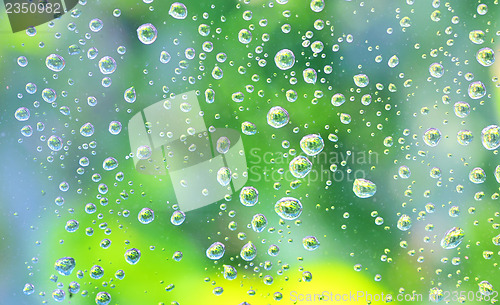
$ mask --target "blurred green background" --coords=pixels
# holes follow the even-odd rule
[[[0,243],[2,249],[0,293],[4,304],[55,303],[51,295],[59,284],[66,293],[65,304],[94,304],[98,291],[110,292],[113,304],[232,304],[293,304],[290,293],[343,293],[367,291],[373,294],[422,293],[426,299],[430,288],[439,287],[444,291],[478,291],[478,283],[485,279],[498,288],[498,247],[490,241],[498,233],[498,184],[492,172],[499,163],[498,152],[485,150],[479,136],[482,128],[499,122],[499,63],[483,68],[474,56],[481,47],[499,48],[499,1],[486,1],[488,12],[482,16],[476,11],[480,2],[468,1],[385,1],[327,1],[322,12],[312,12],[309,1],[184,1],[189,15],[181,21],[167,14],[173,1],[80,1],[75,10],[48,24],[37,26],[34,37],[21,32],[12,35],[5,10],[0,13],[1,59],[0,137],[2,162]],[[185,223],[178,227],[169,223],[176,200],[169,177],[140,175],[133,166],[126,125],[129,119],[144,108],[170,96],[197,89],[206,126],[241,130],[241,122],[252,121],[259,132],[250,136],[242,134],[249,171],[247,184],[259,189],[259,203],[251,208],[240,205],[238,192],[229,199],[188,213]],[[287,164],[300,153],[299,139],[313,133],[320,134],[326,143],[322,155],[311,158],[314,170],[293,190]],[[304,209],[299,221],[282,221],[274,211],[275,202],[286,195],[301,199]],[[355,173],[377,183],[377,195],[368,199],[357,198],[351,190]],[[444,233],[455,225],[464,229],[466,236],[460,248],[444,251],[439,244]],[[279,130],[269,126],[265,118],[271,106],[283,106],[290,114],[290,123]],[[67,255],[76,258],[76,271],[51,282],[55,261]],[[282,71],[275,66],[274,55],[284,47],[293,51],[297,60],[291,70]],[[159,38],[151,45],[141,44],[135,30],[144,23],[155,24]],[[486,84],[487,94],[480,100],[469,99],[467,73]],[[216,240],[226,244],[226,255],[216,263],[205,256],[206,249]],[[443,137],[437,148],[425,145],[421,137],[429,127],[440,128]],[[45,58],[53,52],[65,57],[65,69],[56,74],[45,66]],[[257,246],[258,256],[250,263],[239,258],[240,248],[250,240]],[[109,55],[117,61],[117,71],[107,76],[99,71],[98,60]],[[256,212],[267,216],[268,226],[262,233],[255,233],[248,225]],[[485,184],[473,185],[467,177],[473,167],[482,167],[488,175]],[[466,119],[456,117],[452,106],[457,101],[470,102],[472,112]],[[131,247],[141,249],[142,257],[138,265],[128,265],[122,255]],[[66,148],[56,153],[50,151],[45,140],[53,134],[63,138]],[[144,206],[155,210],[155,220],[146,226],[138,222],[137,215]],[[475,137],[471,144],[463,147],[455,140],[458,130],[470,129]],[[322,243],[316,251],[305,251],[301,238],[314,235]],[[395,226],[402,213],[410,216],[414,223],[410,231],[401,231]],[[230,282],[221,275],[224,263],[237,267],[238,278]],[[431,78],[428,65],[439,61],[446,70],[442,78]],[[316,84],[305,83],[301,71],[310,67],[318,71]],[[119,161],[118,169],[104,172],[101,162],[110,155]],[[485,42],[478,46],[468,39],[471,30],[485,31]],[[370,82],[366,88],[356,88],[352,76],[361,73],[368,75]],[[40,94],[45,87],[57,91],[56,103],[45,103]],[[14,114],[18,107],[27,107],[31,115],[27,122],[16,121]],[[100,280],[91,279],[88,270],[94,265],[101,265],[106,272]],[[89,139],[79,134],[80,126],[91,121],[96,131]],[[126,103],[122,94],[133,85],[138,97],[134,104]],[[238,32],[245,28],[253,33],[249,45],[238,42]],[[340,108],[331,105],[331,95],[342,92],[347,100]],[[124,127],[118,136],[107,132],[110,121],[120,121]],[[79,221],[79,229],[71,234],[63,227],[71,218]],[[98,33],[89,30],[89,22],[98,17],[104,25]],[[403,179],[397,175],[401,164],[411,168],[411,178]],[[314,55],[309,43],[321,40],[325,50]],[[74,280],[82,286],[71,298],[66,287]],[[206,103],[204,94],[209,87],[215,91],[215,103]],[[35,285],[35,293],[26,297],[22,291],[26,282]],[[271,244],[279,245],[280,253],[274,258],[266,253]],[[210,74],[217,64],[225,74],[218,81]],[[440,167],[442,175],[438,180],[428,175],[432,167]],[[35,131],[25,138],[19,130],[28,123]],[[83,209],[88,202],[96,204],[97,212],[89,215]],[[197,57],[188,61],[185,56],[186,48],[195,48]],[[234,92],[244,92],[244,100],[238,104],[231,99]],[[82,174],[78,170],[81,157],[91,160]],[[299,97],[293,103],[287,100],[286,92],[293,89]],[[201,23],[211,26],[208,37],[199,34]],[[391,69],[386,62],[396,54],[400,64]],[[25,88],[29,81],[37,85],[37,93],[29,94]],[[163,49],[172,56],[165,65],[159,59]],[[448,216],[450,206],[460,207],[459,217]],[[92,46],[99,50],[96,59],[89,59],[87,53]],[[99,246],[104,237],[113,241],[107,250]],[[214,44],[211,53],[201,49],[206,40]],[[362,105],[361,96],[371,94],[372,104]],[[342,113],[351,115],[351,122],[345,125],[340,119]],[[28,63],[24,68],[18,64],[18,56],[26,56]],[[433,202],[435,213],[425,213],[425,204]],[[401,18],[410,17],[411,27],[401,27]],[[310,283],[302,279],[304,270],[313,273]],[[184,254],[179,263],[171,258],[177,250]],[[439,9],[440,21],[432,21],[430,14]],[[114,273],[123,268],[125,279],[117,280]],[[101,84],[105,75],[113,81],[108,88]],[[95,107],[86,103],[90,95],[98,99]],[[262,282],[265,275],[274,277],[271,286]],[[105,195],[98,192],[100,183],[109,187]],[[383,225],[375,225],[375,214],[384,218]],[[393,147],[384,146],[386,137],[393,137]],[[69,191],[62,192],[58,185],[69,182]],[[231,220],[239,224],[234,231],[227,229]],[[118,171],[124,172],[124,181],[114,179]],[[223,63],[216,60],[221,52],[228,58]],[[55,204],[56,197],[65,198],[62,207]],[[220,296],[212,292],[217,286],[225,290]],[[493,251],[493,257],[484,259],[483,251]],[[453,257],[460,257],[460,265],[450,264]],[[263,268],[265,261],[273,263],[270,271]],[[338,136],[337,142],[329,141],[329,134]],[[36,129],[38,121],[44,124],[42,132]],[[331,164],[337,164],[337,172],[331,173]],[[92,236],[86,235],[86,228],[93,228]],[[164,290],[170,284],[176,285],[172,291]],[[82,280],[77,277],[78,269],[84,273]],[[367,304],[364,298],[353,304]]]

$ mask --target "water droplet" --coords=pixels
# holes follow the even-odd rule
[[[353,77],[354,83],[360,88],[366,87],[369,83],[369,79],[367,75],[365,74],[358,74]]]
[[[406,231],[410,229],[412,225],[412,222],[410,216],[403,214],[399,219],[397,223],[397,225],[398,229],[402,231]]]
[[[237,272],[236,268],[230,265],[223,265],[224,270],[223,273],[225,279],[230,280],[234,280],[237,276]]]
[[[226,186],[230,183],[231,179],[231,173],[230,169],[226,167],[223,167],[219,169],[217,173],[217,180],[222,186]]]
[[[311,68],[305,68],[307,69],[303,70],[303,78],[305,82],[311,84],[315,84],[317,80],[317,73],[315,69]]]
[[[216,150],[221,154],[225,154],[229,151],[231,144],[229,138],[223,136],[219,138],[216,143]]]
[[[468,103],[464,102],[456,102],[454,105],[454,111],[457,117],[462,118],[464,118],[468,116],[470,112],[470,106]]]
[[[411,173],[410,169],[406,166],[402,165],[404,166],[400,166],[398,172],[400,177],[404,179],[406,179],[410,177]]]
[[[267,121],[269,125],[275,128],[280,128],[288,124],[289,120],[289,115],[287,111],[283,108],[280,106],[275,106],[270,109],[267,115]]]
[[[300,142],[300,146],[303,152],[310,156],[314,156],[318,154],[323,150],[324,146],[324,142],[320,135],[318,134],[311,134],[303,137]]]
[[[213,70],[212,71],[212,77],[217,80],[221,79],[223,76],[223,71],[219,66],[215,66]]]
[[[256,126],[254,123],[246,121],[241,124],[241,129],[243,134],[248,135],[252,135],[256,134],[257,130]]]
[[[243,246],[240,252],[240,256],[243,260],[248,261],[252,261],[257,255],[257,250],[254,244],[250,241],[248,243]]]
[[[121,132],[122,126],[122,124],[118,121],[111,121],[108,128],[109,132],[113,135],[117,135]]]
[[[103,22],[100,19],[96,18],[94,19],[92,19],[89,23],[89,27],[92,32],[97,32],[101,30],[103,26]]]
[[[429,300],[433,302],[437,303],[443,300],[444,298],[443,290],[437,287],[434,287],[430,289],[429,294]]]
[[[144,44],[148,45],[153,43],[157,38],[157,31],[154,25],[150,23],[146,23],[138,27],[137,32],[138,39]]]
[[[289,164],[289,169],[292,175],[297,178],[304,178],[310,172],[312,168],[312,164],[310,160],[307,158],[303,156],[296,156]]]
[[[225,252],[225,245],[219,242],[214,242],[206,251],[206,256],[210,259],[214,260],[218,260],[223,257],[223,256]]]
[[[258,201],[258,193],[257,189],[251,186],[246,186],[241,189],[240,194],[240,201],[243,205],[248,206],[254,206]]]
[[[150,158],[152,154],[152,150],[148,145],[138,146],[136,153],[136,156],[141,160],[146,160]]]
[[[185,221],[186,217],[185,213],[181,211],[177,210],[178,211],[174,211],[171,217],[171,223],[174,225],[178,226],[182,224]]]
[[[368,198],[373,196],[376,192],[376,184],[369,180],[360,178],[355,180],[353,184],[353,191],[357,197],[362,198]]]
[[[303,238],[302,243],[305,249],[309,251],[312,251],[317,249],[320,245],[320,244],[318,240],[315,236],[308,236]]]
[[[469,174],[469,179],[472,183],[477,184],[484,183],[486,179],[486,175],[483,169],[479,167],[475,167],[477,168],[472,169],[470,173]]]
[[[494,175],[498,183],[500,183],[500,165],[497,165],[496,169],[495,167]]]
[[[479,4],[477,7],[477,13],[480,15],[485,15],[488,11],[488,6],[485,4]]]
[[[484,41],[485,33],[481,30],[474,30],[469,33],[469,39],[475,44],[480,44],[484,43]]]
[[[131,86],[131,87],[125,90],[124,94],[124,98],[127,103],[134,103],[136,100],[136,92],[134,86]]]
[[[476,55],[477,60],[481,65],[486,66],[491,66],[495,61],[495,56],[494,52],[491,48],[487,48],[487,47],[479,50]]]
[[[148,208],[143,208],[138,214],[138,220],[143,224],[147,224],[151,223],[154,219],[154,212],[152,209]]]
[[[34,285],[30,283],[26,283],[23,289],[23,293],[26,295],[30,295],[35,292],[35,290]]]
[[[104,274],[104,270],[101,266],[97,265],[95,265],[91,267],[90,272],[90,277],[93,279],[98,279],[102,278]]]
[[[55,270],[60,274],[66,276],[70,275],[74,269],[76,265],[74,258],[70,257],[65,257],[58,259],[55,263]]]
[[[268,252],[269,255],[274,257],[278,255],[280,250],[278,246],[274,244],[269,247]]]
[[[103,166],[102,164],[104,170],[110,171],[116,169],[118,166],[119,165],[117,160],[116,159],[112,157],[107,157],[103,162]]]
[[[314,12],[320,12],[324,9],[325,5],[325,4],[324,0],[311,0],[310,5],[311,10]]]
[[[62,139],[57,136],[53,135],[52,136],[51,135],[47,141],[47,144],[50,149],[54,151],[58,151],[62,149],[63,145],[63,143]]]
[[[106,75],[115,72],[116,68],[117,67],[116,62],[113,58],[109,56],[104,56],[106,57],[101,58],[99,62],[99,68],[101,72],[101,73]]]
[[[485,148],[489,150],[493,150],[499,147],[500,145],[500,130],[498,126],[496,125],[490,125],[482,130],[481,135],[482,143]]]
[[[252,38],[252,32],[247,29],[243,29],[239,31],[238,38],[239,42],[244,44],[248,44],[251,42]]]
[[[275,212],[282,218],[286,220],[293,220],[297,218],[301,215],[302,211],[302,206],[301,202],[297,199],[292,197],[284,197],[277,201],[275,205]]]
[[[81,126],[80,130],[80,134],[85,137],[89,137],[93,135],[94,133],[94,126],[90,123],[88,122]]]
[[[49,88],[45,88],[47,89],[42,90],[42,97],[46,103],[51,103],[55,101],[57,97],[56,93],[53,89]]]
[[[141,257],[141,251],[135,248],[132,248],[125,251],[124,257],[127,262],[132,265],[134,265],[138,263]]]
[[[499,246],[500,246],[500,234],[492,238],[492,241],[494,245]]]
[[[79,227],[79,222],[76,220],[68,220],[65,226],[65,230],[68,232],[72,233],[76,231]]]
[[[426,144],[431,147],[434,147],[438,145],[441,139],[441,133],[438,129],[434,128],[428,128],[424,134],[423,139]]]
[[[19,56],[17,60],[18,65],[21,67],[26,67],[28,65],[28,61],[26,57],[24,56]]]
[[[160,56],[160,62],[164,64],[168,63],[171,59],[171,55],[166,51],[161,51]]]
[[[58,302],[62,302],[65,298],[65,291],[61,289],[56,289],[52,292],[52,296],[54,300]]]
[[[410,27],[411,25],[411,21],[409,17],[405,16],[406,17],[401,18],[400,22],[400,26],[404,28]]]
[[[443,76],[444,74],[444,70],[443,66],[439,63],[434,63],[430,65],[429,70],[430,73],[432,77],[439,78]]]
[[[295,56],[293,52],[291,50],[287,49],[283,49],[276,53],[274,60],[277,67],[282,70],[287,70],[293,67],[295,63]]]
[[[252,228],[255,232],[259,233],[263,231],[267,225],[267,220],[264,214],[257,214],[253,216],[251,223]]]
[[[471,131],[467,130],[460,130],[457,134],[457,139],[458,143],[462,145],[466,145],[470,144],[473,139],[473,136]]]
[[[30,118],[30,114],[29,110],[25,107],[21,107],[17,109],[15,113],[15,118],[19,121],[25,121],[29,119]]]
[[[392,68],[396,67],[399,63],[399,58],[395,55],[393,55],[388,61],[388,65],[391,69]]]
[[[333,95],[331,99],[331,102],[333,106],[338,106],[336,107],[343,105],[346,100],[344,95],[340,93],[337,93]]]
[[[169,11],[169,15],[176,19],[184,19],[186,18],[188,14],[186,6],[182,3],[176,2],[172,4]]]
[[[444,234],[444,236],[441,241],[441,247],[445,249],[453,249],[459,246],[461,243],[464,237],[464,232],[461,228],[457,227],[453,227]]]
[[[111,301],[111,297],[109,293],[105,292],[100,292],[96,294],[95,301],[97,305],[108,305]]]
[[[59,72],[63,70],[65,66],[65,62],[63,57],[57,54],[50,54],[46,59],[46,67],[55,72]]]
[[[485,86],[482,82],[478,81],[474,82],[473,82],[469,85],[468,90],[469,97],[473,99],[479,99],[486,95],[486,90]]]

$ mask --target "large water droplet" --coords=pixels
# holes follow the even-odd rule
[[[366,87],[369,83],[369,79],[367,75],[365,74],[358,74],[353,77],[353,79],[357,87],[358,86],[360,88]]]
[[[254,206],[258,201],[258,190],[255,188],[251,186],[246,186],[241,189],[240,194],[240,201],[243,205],[248,206]]]
[[[289,115],[287,111],[282,107],[280,106],[275,106],[270,109],[267,115],[267,121],[269,125],[275,128],[280,128],[288,124],[289,120]]]
[[[17,109],[15,113],[15,118],[19,121],[25,121],[29,119],[30,118],[30,114],[29,110],[25,107],[21,107]]]
[[[184,19],[187,17],[188,13],[186,6],[182,3],[176,2],[172,4],[169,11],[169,15],[176,19]]]
[[[216,260],[222,258],[225,252],[225,245],[219,242],[214,242],[206,251],[206,255],[209,259]]]
[[[431,128],[427,129],[423,136],[423,139],[426,144],[431,147],[434,147],[438,145],[441,139],[441,133],[438,129],[434,128]]]
[[[154,219],[154,212],[152,209],[148,208],[143,208],[138,214],[138,220],[143,224],[147,224],[151,223]]]
[[[132,265],[134,265],[138,263],[141,257],[141,251],[135,248],[130,248],[132,249],[129,249],[125,252],[124,257],[127,262]]]
[[[111,301],[111,297],[109,293],[105,292],[100,292],[96,294],[95,301],[97,305],[108,305]]]
[[[63,143],[62,139],[57,136],[53,135],[52,136],[51,135],[47,141],[47,144],[50,149],[54,151],[58,151],[62,149],[63,145]]]
[[[410,229],[412,225],[412,222],[410,216],[403,214],[399,219],[397,223],[397,225],[398,229],[402,231],[406,231]]]
[[[149,45],[147,44],[152,44],[157,38],[157,31],[154,25],[150,23],[146,23],[138,27],[137,31],[137,35],[140,41],[144,44]]]
[[[257,255],[257,250],[254,244],[250,241],[248,243],[243,246],[240,252],[240,256],[243,260],[248,261],[252,261]]]
[[[373,196],[376,192],[376,185],[372,181],[360,178],[355,180],[353,184],[353,191],[357,197],[362,198],[368,198]]]
[[[289,164],[289,169],[292,175],[297,178],[303,178],[310,172],[312,168],[312,164],[310,160],[307,158],[303,156],[298,156],[293,159]]]
[[[297,199],[292,197],[284,197],[277,201],[275,205],[275,212],[282,218],[286,220],[293,220],[297,218],[301,215],[302,211],[302,206],[301,202]]]
[[[109,171],[113,170],[117,168],[119,164],[117,160],[116,159],[112,157],[107,157],[103,162],[103,169]]]
[[[230,280],[234,280],[237,276],[237,272],[236,268],[230,265],[223,265],[224,270],[223,273],[225,279]]]
[[[124,98],[126,102],[130,103],[134,103],[136,100],[136,92],[134,86],[131,86],[131,87],[125,90],[124,93]]]
[[[276,53],[274,60],[277,67],[282,70],[287,70],[293,67],[295,62],[295,56],[293,52],[291,50],[287,49],[283,49]]]
[[[57,54],[50,54],[46,59],[46,67],[55,72],[59,72],[63,70],[65,66],[65,62],[63,57]]]
[[[251,223],[252,228],[255,232],[259,233],[263,231],[267,225],[267,220],[264,214],[257,214],[253,216]]]
[[[104,56],[106,57],[101,58],[99,62],[99,68],[101,72],[102,73],[106,75],[107,74],[113,74],[111,73],[115,72],[116,68],[117,67],[116,62],[113,58],[109,56]]]
[[[318,240],[315,236],[307,236],[303,238],[302,243],[305,249],[309,251],[311,251],[315,250],[320,246],[320,242]]]
[[[489,150],[493,150],[499,147],[500,145],[500,128],[496,125],[492,125],[488,126],[482,130],[481,135],[482,143],[485,148]]]
[[[94,133],[94,126],[89,122],[88,122],[81,126],[80,130],[80,134],[85,137],[89,137],[93,135]]]
[[[322,138],[319,134],[311,134],[303,137],[300,142],[300,146],[303,152],[310,156],[313,156],[318,154],[323,150],[324,146],[324,142]]]
[[[60,274],[66,276],[71,274],[74,269],[76,265],[74,258],[70,257],[65,257],[61,258],[56,261],[54,266],[56,271]]]
[[[478,81],[471,83],[468,88],[468,94],[470,98],[475,99],[479,99],[486,95],[486,90],[485,86],[482,82]]]
[[[495,61],[495,56],[494,51],[490,48],[483,48],[479,50],[476,55],[477,60],[481,65],[486,66],[491,66]]]
[[[445,249],[453,249],[459,246],[461,243],[464,237],[464,232],[461,228],[457,227],[453,227],[444,234],[444,236],[441,241],[441,247]]]

